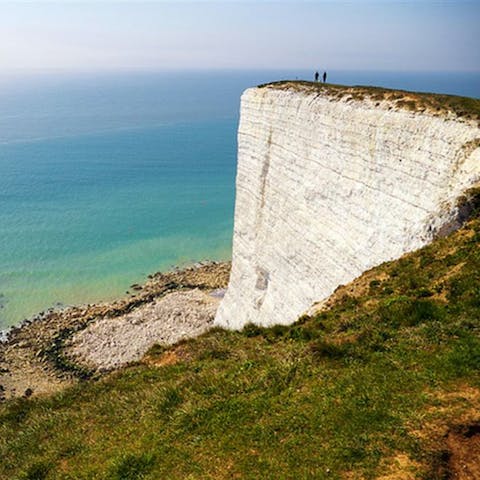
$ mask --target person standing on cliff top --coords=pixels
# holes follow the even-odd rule
[[[320,72],[316,71],[314,76],[315,80],[315,82],[318,82],[319,78],[319,73]]]
[[[323,76],[323,83],[325,83],[327,78],[327,73],[328,72],[324,71]]]

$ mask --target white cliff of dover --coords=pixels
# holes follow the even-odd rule
[[[361,93],[361,89],[339,89],[290,83],[284,83],[249,89],[242,96],[238,143],[238,162],[232,268],[229,287],[217,313],[215,324],[229,328],[240,328],[249,322],[261,325],[291,324],[314,303],[328,297],[338,285],[347,283],[369,268],[423,246],[455,220],[457,198],[468,188],[480,180],[480,131],[478,121],[421,104],[421,96],[379,90],[377,94]]]

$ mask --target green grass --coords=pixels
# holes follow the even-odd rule
[[[201,337],[167,349],[153,348],[146,363],[135,365],[96,381],[87,381],[47,399],[21,399],[0,405],[0,478],[17,479],[309,479],[376,478],[387,470],[400,453],[409,457],[418,478],[436,478],[434,470],[442,453],[444,428],[468,417],[476,406],[461,392],[480,390],[480,220],[475,219],[460,231],[412,254],[369,271],[351,286],[341,287],[335,294],[335,306],[289,327],[261,328],[249,325],[243,332],[212,331]],[[165,355],[176,356],[176,363],[161,366]]]
[[[295,89],[299,91],[312,90],[321,92],[337,99],[360,100],[369,99],[376,102],[387,100],[400,109],[415,111],[428,111],[436,115],[442,115],[449,113],[459,117],[480,122],[480,99],[451,95],[407,91],[368,86],[349,86],[297,80],[288,80],[259,85],[260,88]]]

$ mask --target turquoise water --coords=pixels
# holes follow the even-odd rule
[[[0,284],[3,295],[2,322],[11,323],[51,305],[89,302],[97,299],[110,298],[123,292],[132,282],[139,281],[153,271],[208,258],[229,259],[232,226],[234,162],[234,120],[173,125],[132,131],[47,140],[3,146],[0,160],[2,167],[0,202],[7,207],[1,213],[0,245],[9,246],[0,251]]]
[[[10,78],[0,81],[0,328],[12,325],[50,306],[83,303],[111,299],[123,294],[132,283],[144,281],[147,274],[204,259],[227,259],[231,256],[236,158],[236,134],[240,93],[246,87],[279,78],[308,78],[311,72],[223,72],[195,74],[184,72],[166,74],[51,76]],[[376,84],[393,87],[480,96],[480,75],[424,74],[403,74],[331,72],[329,80],[348,84]]]

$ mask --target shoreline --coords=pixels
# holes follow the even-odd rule
[[[49,394],[71,385],[138,360],[155,343],[172,344],[181,339],[196,336],[210,327],[222,294],[228,283],[231,262],[211,262],[199,262],[192,266],[163,273],[159,272],[149,275],[144,285],[134,284],[129,288],[134,292],[113,301],[46,310],[2,333],[5,338],[0,342],[0,400],[36,395]],[[137,324],[142,324],[142,330],[150,331],[148,337],[131,338]],[[125,349],[125,344],[132,347],[130,356],[122,354],[122,360],[118,362],[115,356]],[[78,340],[82,333],[87,332],[89,336]],[[95,355],[93,363],[90,358],[93,351]],[[179,324],[183,328],[179,335]]]
[[[160,270],[154,273],[143,275],[143,279],[139,280],[125,288],[120,292],[109,295],[106,300],[105,297],[83,302],[71,302],[67,303],[57,302],[24,318],[14,324],[0,328],[0,346],[4,343],[8,343],[10,334],[18,329],[20,329],[34,322],[41,321],[53,314],[61,314],[69,310],[82,309],[88,309],[92,307],[103,305],[112,305],[123,302],[129,299],[138,298],[138,294],[145,288],[150,287],[150,284],[157,278],[168,275],[201,268],[210,265],[231,264],[231,260],[202,260],[186,262],[178,265],[171,265],[167,271]]]

